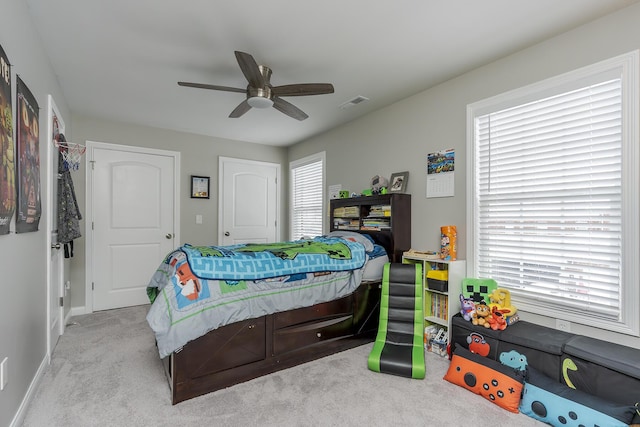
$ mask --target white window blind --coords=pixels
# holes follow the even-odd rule
[[[476,216],[475,220],[476,270],[479,277],[491,277],[521,300],[537,301],[556,309],[590,314],[604,319],[619,320],[621,316],[622,180],[622,101],[621,78],[601,82],[531,102],[476,117]]]
[[[290,174],[291,178],[291,238],[295,240],[305,237],[313,237],[322,235],[323,204],[324,160],[324,155],[319,155],[311,156],[300,160],[291,164]]]

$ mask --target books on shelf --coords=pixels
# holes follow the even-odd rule
[[[431,315],[438,318],[442,319],[446,321],[448,320],[448,299],[447,295],[432,293],[431,296]]]
[[[362,230],[390,230],[391,228],[390,219],[386,218],[373,218],[367,217],[362,220]]]
[[[344,207],[338,207],[334,209],[334,217],[359,217],[360,214],[358,206],[346,206]]]
[[[389,205],[373,205],[370,210],[369,213],[368,217],[390,217],[391,215],[391,206]]]
[[[359,230],[360,226],[360,222],[358,218],[334,218],[334,229],[341,230]]]

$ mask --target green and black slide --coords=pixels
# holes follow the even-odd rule
[[[425,362],[423,342],[423,276],[421,264],[409,264],[391,263],[384,266],[383,276],[379,327],[375,342],[368,359],[368,368],[373,371],[418,379],[423,379],[425,375]]]

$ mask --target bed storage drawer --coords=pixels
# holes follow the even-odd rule
[[[321,319],[327,317],[332,317],[351,314],[353,313],[353,296],[349,295],[340,299],[319,304],[309,307],[305,307],[284,312],[276,313],[273,315],[274,319],[274,329],[279,329],[308,322],[314,320]]]
[[[232,324],[225,327],[213,330],[197,340],[191,341],[182,350],[173,354],[176,374],[180,372],[188,372],[191,378],[204,376],[219,372],[265,359],[266,355],[266,322],[264,316],[256,319],[250,319]],[[181,378],[175,378],[176,382],[180,382]]]
[[[341,338],[353,334],[353,316],[351,312],[343,315],[335,315],[305,323],[298,324],[278,329],[274,329],[273,336],[273,352],[275,356],[281,355],[288,352],[302,349],[322,342]]]

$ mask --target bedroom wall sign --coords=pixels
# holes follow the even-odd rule
[[[18,76],[17,81],[17,144],[18,172],[17,177],[18,199],[18,208],[16,220],[16,233],[32,232],[37,231],[41,213],[40,163],[39,152],[39,107],[34,97],[22,80]]]
[[[0,45],[0,235],[9,234],[10,228],[10,222],[15,210],[16,197],[15,176],[15,152],[13,136],[13,122],[11,92],[11,82],[10,63],[2,47]]]
[[[210,199],[210,178],[203,176],[197,176],[191,175],[191,198]]]

